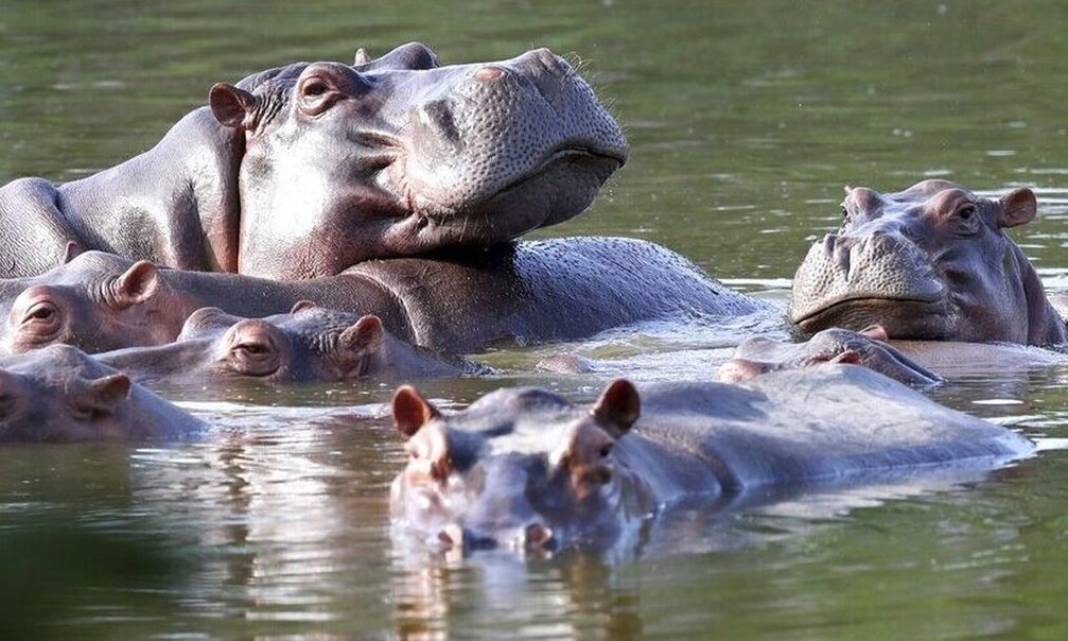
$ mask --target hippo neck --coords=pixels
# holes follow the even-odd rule
[[[1013,249],[1016,260],[1019,266],[1027,309],[1028,327],[1027,344],[1041,346],[1058,345],[1068,342],[1068,333],[1065,322],[1049,301],[1039,277],[1032,264],[1019,247],[1014,245]]]
[[[217,123],[207,107],[192,111],[174,125],[154,148],[119,165],[83,179],[59,186],[59,206],[88,248],[99,249],[135,259],[146,259],[181,269],[236,271],[240,214],[240,199],[238,193],[238,173],[244,150],[243,136]],[[114,222],[120,211],[126,223],[120,229]]]

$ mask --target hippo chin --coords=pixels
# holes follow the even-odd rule
[[[964,188],[944,180],[926,180],[900,193],[884,194],[865,188],[848,189],[843,208],[844,219],[840,230],[813,245],[795,276],[788,319],[804,334],[835,326],[856,330],[878,323],[895,339],[1003,342],[1033,345],[1061,344],[1066,340],[1065,325],[1048,302],[1038,275],[1020,248],[1003,231],[1030,222],[1038,212],[1035,196],[1029,189],[1016,189],[997,199],[979,197]]]
[[[215,308],[202,308],[190,316],[176,342],[154,347],[134,347],[96,355],[97,361],[124,372],[143,384],[174,383],[214,384],[241,381],[273,385],[351,381],[372,377],[380,379],[409,379],[484,373],[488,370],[471,362],[412,346],[398,339],[385,330],[377,315],[360,316],[317,307],[309,302],[300,302],[290,313],[258,319],[238,318]]]
[[[952,469],[986,469],[1033,452],[1033,444],[1007,429],[937,405],[920,394],[868,369],[847,364],[776,372],[752,380],[747,387],[710,383],[653,385],[639,393],[627,380],[613,381],[591,407],[577,407],[552,392],[529,388],[500,390],[483,397],[462,412],[445,416],[411,387],[400,387],[393,399],[394,424],[406,440],[407,465],[392,483],[390,499],[393,518],[398,530],[457,549],[503,546],[527,550],[557,549],[576,545],[601,547],[624,539],[665,506],[691,499],[726,505],[777,488],[817,485],[851,485],[882,481],[898,475]]]
[[[98,362],[75,348],[63,345],[54,345],[30,353],[0,359],[0,443],[13,442],[134,441],[156,439],[178,439],[196,434],[206,428],[202,422],[134,383],[126,375]]]
[[[444,247],[487,246],[572,217],[588,206],[605,180],[626,161],[628,150],[622,131],[578,74],[561,58],[542,48],[502,62],[441,66],[432,50],[413,42],[372,60],[363,55],[352,65],[333,62],[297,63],[251,75],[235,85],[220,83],[211,88],[208,107],[195,110],[175,125],[155,148],[116,167],[78,181],[56,186],[41,179],[19,179],[0,189],[0,263],[14,276],[37,274],[54,265],[68,242],[182,269],[239,272],[268,278],[303,278],[332,275],[368,258],[417,254]]]

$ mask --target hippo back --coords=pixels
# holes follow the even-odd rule
[[[698,455],[713,466],[725,487],[743,488],[770,484],[855,482],[871,477],[932,468],[945,469],[991,467],[1034,451],[1030,441],[1005,428],[944,407],[905,386],[865,368],[848,365],[829,365],[820,367],[771,373],[754,379],[748,388],[712,383],[659,385],[644,389],[640,434],[655,442],[669,443]]]
[[[733,317],[769,308],[765,303],[730,290],[675,252],[646,241],[619,238],[587,237],[524,242],[483,252],[473,250],[462,256],[442,256],[439,260],[401,259],[363,263],[349,271],[377,280],[401,301],[413,327],[417,343],[466,352],[496,343],[532,343],[583,338],[608,329],[639,322],[671,318],[692,319]]]

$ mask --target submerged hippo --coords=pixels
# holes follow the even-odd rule
[[[824,367],[774,372],[755,379],[747,387],[710,383],[653,385],[639,392],[624,379],[611,383],[592,407],[577,407],[550,391],[527,388],[500,390],[485,396],[460,413],[445,416],[411,387],[400,387],[392,400],[395,426],[406,440],[407,465],[392,483],[390,502],[398,528],[455,547],[472,548],[498,545],[554,549],[577,544],[606,545],[633,531],[659,510],[685,499],[728,503],[778,487],[808,484],[860,484],[914,471],[992,467],[1033,452],[1032,443],[1009,430],[940,406],[910,389],[863,367],[833,365]]]
[[[984,198],[946,180],[925,180],[900,193],[884,194],[865,188],[848,189],[844,203],[842,228],[813,245],[795,276],[788,319],[805,334],[836,326],[856,330],[875,324],[882,325],[893,339],[966,341],[976,343],[1001,342],[1043,346],[1066,342],[1065,324],[1048,301],[1037,273],[1025,255],[1003,230],[1028,223],[1036,217],[1037,202],[1031,189],[1015,189],[997,199]]]
[[[252,317],[284,313],[303,300],[353,314],[375,314],[397,338],[428,348],[455,353],[471,353],[501,342],[537,343],[584,338],[604,330],[647,320],[731,317],[769,309],[767,304],[732,291],[674,252],[646,241],[598,237],[526,242],[463,255],[366,261],[338,276],[285,282],[228,274],[160,269],[145,260],[138,262],[97,251],[84,252],[41,276],[0,281],[0,351],[18,352],[57,342],[72,344],[92,353],[131,346],[163,344],[175,340],[189,315],[201,307],[218,307],[239,316]]]
[[[291,313],[258,319],[243,319],[214,308],[199,309],[188,320],[176,343],[151,347],[136,347],[98,354],[97,360],[127,374],[142,384],[192,382],[199,384],[242,380],[273,384],[336,382],[367,378],[404,379],[452,376],[483,373],[486,369],[471,362],[409,345],[393,336],[384,329],[379,318],[373,315],[359,316],[317,307],[309,303],[299,303]]]
[[[176,439],[192,435],[206,428],[202,422],[131,381],[126,375],[98,362],[74,347],[55,345],[32,353],[0,359],[0,442],[53,442]]]
[[[943,379],[886,342],[887,334],[883,328],[876,326],[860,332],[835,328],[820,331],[804,343],[789,343],[765,337],[751,337],[742,342],[731,359],[716,371],[716,381],[728,383],[740,383],[771,371],[818,366],[826,364],[853,364],[863,366],[905,384],[921,386],[932,385]]]
[[[571,66],[544,48],[505,61],[441,67],[431,49],[413,42],[372,60],[362,55],[353,66],[334,62],[296,63],[252,75],[233,85],[220,83],[211,88],[209,103],[181,119],[153,149],[113,168],[61,186],[39,178],[20,178],[0,190],[0,276],[39,274],[56,264],[68,242],[181,269],[237,272],[269,278],[303,278],[332,275],[368,258],[417,254],[444,247],[490,245],[572,217],[588,206],[606,179],[627,160],[627,145],[620,128]]]

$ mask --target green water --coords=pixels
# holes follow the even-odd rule
[[[269,394],[245,390],[180,390],[172,394],[218,426],[206,441],[161,450],[103,446],[6,448],[0,457],[0,639],[404,638],[1068,639],[1063,601],[1068,593],[1068,454],[1054,448],[1016,467],[966,479],[918,479],[886,487],[794,498],[724,516],[683,511],[660,525],[638,557],[565,556],[524,561],[501,553],[451,560],[391,543],[385,502],[386,486],[403,461],[397,439],[380,416],[389,388],[371,386]],[[1029,184],[1040,194],[1041,220],[1015,233],[1051,288],[1068,290],[1068,5],[1055,2],[561,2],[320,2],[31,2],[0,0],[0,183],[28,174],[66,181],[109,166],[151,146],[174,120],[204,101],[210,84],[297,59],[349,59],[357,46],[378,54],[406,40],[424,40],[448,63],[508,57],[542,44],[579,62],[624,124],[632,144],[632,159],[586,215],[541,235],[616,234],[647,238],[676,249],[736,286],[780,302],[810,239],[837,224],[842,184],[897,190],[927,176],[945,176],[984,191]],[[649,327],[576,345],[495,353],[486,357],[509,372],[492,381],[436,381],[426,391],[458,407],[497,385],[534,381],[584,400],[615,373],[647,381],[706,376],[739,337],[763,327],[742,323],[726,328]],[[1068,435],[1068,369],[976,373],[932,392],[941,402],[1021,428],[1053,448]],[[538,357],[567,350],[587,353],[607,363],[595,376],[555,377],[525,373]]]

